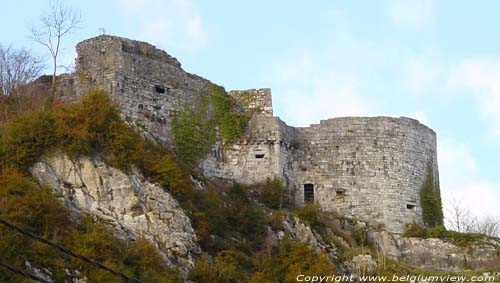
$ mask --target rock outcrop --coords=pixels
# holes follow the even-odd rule
[[[160,187],[147,181],[137,172],[128,175],[117,169],[110,167],[97,157],[82,157],[77,160],[70,160],[65,154],[59,153],[42,159],[32,169],[32,174],[39,182],[52,188],[63,200],[66,206],[75,214],[89,213],[101,219],[112,227],[117,236],[124,239],[131,240],[143,237],[153,243],[168,264],[185,272],[193,266],[195,257],[201,251],[197,241],[197,237],[189,219],[173,197]]]
[[[426,238],[404,237],[384,231],[379,232],[371,230],[368,234],[370,239],[381,253],[388,258],[404,262],[421,268],[438,269],[453,271],[460,271],[468,269],[485,268],[497,266],[500,264],[500,240],[485,240],[483,243],[471,244],[466,247],[462,247],[437,238]]]

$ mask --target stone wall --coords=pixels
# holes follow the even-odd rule
[[[281,178],[298,205],[304,204],[304,184],[312,185],[315,202],[323,209],[362,219],[374,224],[383,224],[390,232],[401,232],[406,223],[422,222],[422,213],[419,200],[419,192],[429,165],[438,179],[435,132],[413,119],[384,117],[336,118],[303,128],[295,128],[288,126],[277,117],[273,117],[271,92],[268,88],[228,92],[238,101],[242,109],[254,113],[243,137],[233,145],[214,144],[212,152],[199,164],[201,169],[207,177],[223,178],[247,184],[261,182],[274,177]],[[71,89],[60,94],[63,100],[73,101],[92,88],[99,88],[108,91],[119,105],[123,114],[161,144],[172,147],[170,128],[171,121],[179,108],[186,104],[192,105],[198,95],[207,94],[210,81],[185,72],[175,58],[147,43],[111,36],[100,36],[80,42],[77,46],[78,55],[75,73],[60,80],[61,89],[66,88]]]
[[[393,232],[402,232],[406,223],[414,222],[422,223],[422,214],[419,198],[419,192],[428,172],[429,165],[438,177],[436,139],[435,132],[413,119],[405,118],[373,117],[347,117],[327,120],[309,127],[297,129],[301,134],[297,136],[298,149],[293,152],[293,186],[295,190],[297,203],[303,203],[304,199],[303,187],[307,182],[314,185],[314,200],[325,210],[338,212],[344,215],[351,216],[376,224],[384,224],[387,230]]]
[[[165,52],[147,43],[113,36],[100,36],[79,43],[76,48],[78,55],[75,75],[79,82],[80,93],[85,93],[89,88],[98,87],[111,93],[113,100],[119,104],[123,114],[147,130],[162,144],[171,145],[170,126],[172,118],[181,107],[194,101],[196,95],[202,95],[208,92],[209,81],[198,76],[187,73],[181,68],[181,64],[174,58]]]
[[[286,176],[284,168],[286,166],[290,148],[289,139],[286,128],[289,128],[279,118],[266,116],[254,116],[250,121],[243,137],[233,145],[223,145],[217,144],[213,149],[212,153],[201,163],[201,167],[207,177],[215,177],[233,180],[245,184],[251,184],[266,181],[267,178],[272,178],[277,177],[285,180]]]
[[[230,91],[229,94],[246,110],[255,110],[255,116],[265,116],[272,117],[273,115],[272,101],[271,90],[268,88],[263,88],[261,89],[237,90]]]

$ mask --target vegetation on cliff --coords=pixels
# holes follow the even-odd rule
[[[256,274],[270,278],[291,277],[293,272],[309,266],[312,262],[300,260],[301,255],[307,255],[318,268],[325,267],[323,274],[331,273],[332,262],[303,244],[283,243],[277,251],[265,245],[266,230],[271,220],[267,215],[268,208],[257,203],[256,199],[260,199],[271,208],[283,207],[286,202],[283,185],[275,180],[250,189],[237,184],[229,186],[210,186],[205,190],[196,190],[192,185],[187,174],[168,150],[145,140],[122,120],[119,112],[105,92],[93,91],[76,104],[58,104],[49,109],[31,109],[18,115],[0,130],[0,194],[2,203],[0,217],[26,228],[35,233],[147,282],[174,282],[178,280],[173,271],[167,267],[155,249],[145,240],[127,243],[117,239],[109,229],[97,219],[86,217],[74,220],[49,188],[40,187],[29,175],[29,168],[45,154],[57,151],[63,151],[76,160],[81,155],[101,155],[108,164],[126,172],[136,167],[150,180],[161,185],[179,201],[190,217],[199,237],[201,247],[206,254],[213,257],[213,262],[200,258],[190,277],[208,276],[215,271],[217,280],[211,282],[238,282],[249,280]],[[27,260],[32,266],[45,268],[57,282],[67,280],[66,270],[73,270],[88,278],[90,282],[120,282],[112,274],[63,256],[49,247],[26,238],[4,227],[0,227],[3,236],[0,240],[0,253],[5,255],[2,259],[24,270]],[[0,269],[0,281],[5,282],[22,281],[22,277]],[[283,249],[292,253],[289,259],[283,251],[278,261],[273,254]],[[271,263],[274,270],[281,270],[278,276],[268,270]]]

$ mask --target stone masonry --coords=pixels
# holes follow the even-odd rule
[[[323,209],[384,226],[387,231],[401,233],[407,223],[422,223],[422,214],[419,198],[419,192],[430,168],[434,174],[436,183],[438,179],[436,133],[431,129],[411,118],[371,117],[349,117],[329,119],[307,127],[291,127],[273,115],[271,89],[253,89],[228,92],[246,110],[255,113],[249,123],[244,136],[234,144],[214,145],[213,150],[200,164],[200,169],[207,177],[228,179],[246,184],[262,182],[269,178],[279,178],[284,182],[296,204],[301,205],[308,201],[316,203]],[[77,46],[78,55],[75,73],[61,81],[61,100],[76,100],[92,88],[100,88],[108,91],[120,107],[123,114],[142,126],[158,142],[171,148],[170,125],[172,118],[181,106],[194,100],[195,95],[207,93],[210,82],[203,78],[185,72],[175,58],[147,43],[111,36],[100,36],[80,42]]]

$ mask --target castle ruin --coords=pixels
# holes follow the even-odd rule
[[[269,88],[228,92],[237,100],[245,96],[250,102],[243,107],[262,109],[252,117],[243,137],[232,145],[215,144],[211,153],[199,165],[205,176],[228,179],[247,184],[258,183],[274,177],[281,179],[298,205],[310,202],[318,204],[321,209],[360,219],[372,224],[382,224],[387,231],[401,233],[407,223],[422,223],[422,209],[420,205],[419,192],[430,169],[437,183],[438,176],[436,135],[433,130],[411,118],[371,117],[348,117],[328,119],[307,127],[292,127],[273,115],[271,92]],[[77,47],[76,73],[62,78],[59,89],[62,100],[75,100],[92,88],[98,87],[108,91],[125,116],[141,123],[152,139],[168,147],[172,146],[170,131],[171,122],[180,105],[191,102],[197,94],[208,92],[210,82],[204,78],[185,72],[175,58],[147,43],[111,36],[103,35],[80,42]]]

